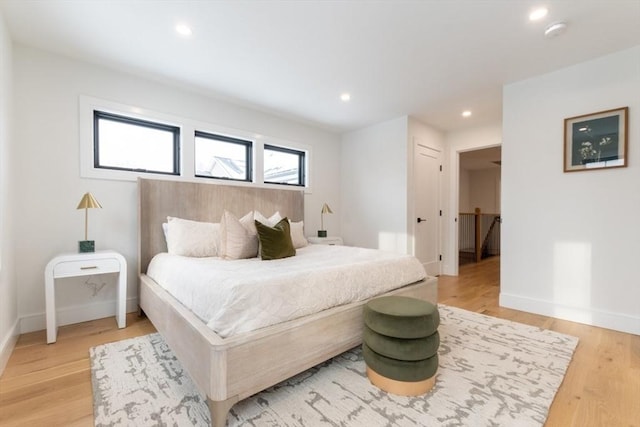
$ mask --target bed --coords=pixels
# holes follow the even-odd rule
[[[304,212],[304,196],[301,190],[278,189],[158,180],[138,179],[139,216],[138,241],[139,306],[163,337],[201,391],[207,397],[213,427],[224,427],[230,409],[237,402],[356,346],[362,342],[362,307],[367,300],[350,303],[252,331],[239,333],[223,338],[206,325],[201,319],[146,274],[149,264],[154,256],[167,251],[162,226],[168,216],[211,222],[218,222],[225,209],[240,215],[253,209],[268,214],[278,211],[293,221],[302,221]],[[437,278],[427,277],[420,281],[384,294],[387,295],[405,295],[437,302]]]

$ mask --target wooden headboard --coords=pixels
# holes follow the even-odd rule
[[[304,214],[304,195],[302,190],[277,189],[188,182],[146,179],[138,178],[138,274],[146,272],[149,262],[156,254],[167,250],[161,224],[167,221],[167,216],[171,216],[198,221],[218,223],[225,209],[240,217],[253,210],[258,210],[267,217],[278,211],[293,221],[302,221]]]

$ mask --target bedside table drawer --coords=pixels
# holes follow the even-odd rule
[[[94,260],[70,261],[58,263],[55,267],[53,272],[55,278],[68,277],[87,275],[111,273],[120,271],[120,264],[118,260],[114,259],[96,259]]]
[[[307,238],[308,241],[313,244],[334,245],[343,245],[343,240],[342,238],[337,236],[321,237],[316,237],[312,236]]]

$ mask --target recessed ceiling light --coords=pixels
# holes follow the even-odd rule
[[[548,9],[543,7],[533,10],[529,15],[529,19],[532,21],[536,21],[541,19],[545,17],[548,13]]]
[[[175,28],[176,32],[181,35],[187,37],[192,35],[192,31],[190,27],[188,25],[184,24],[180,23],[182,24],[177,24]]]
[[[340,99],[344,102],[348,102],[351,98],[350,94],[348,93],[343,93],[340,95]]]
[[[469,110],[466,110],[462,112],[462,116],[466,118],[466,117],[470,117],[472,114],[473,113]]]

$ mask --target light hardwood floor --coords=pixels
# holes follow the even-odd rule
[[[579,337],[580,342],[563,383],[558,392],[548,417],[547,426],[640,426],[640,336],[632,335],[498,307],[499,283],[499,258],[491,258],[479,264],[471,264],[461,267],[459,277],[441,276],[439,282],[439,302],[477,312],[549,329]],[[45,331],[22,335],[0,380],[0,426],[93,426],[92,397],[88,349],[93,346],[149,333],[155,331],[149,321],[130,314],[127,318],[127,329],[118,330],[113,317],[60,328],[57,344],[47,345]]]
[[[0,426],[93,426],[93,402],[88,349],[94,346],[150,333],[156,331],[148,319],[139,317],[135,314],[128,314],[127,319],[127,327],[119,330],[114,317],[61,327],[58,332],[57,343],[46,345],[46,330],[22,335],[19,339],[0,380]]]
[[[575,336],[580,340],[564,380],[554,400],[545,426],[606,427],[640,426],[640,336],[605,329],[499,307],[499,257],[493,257],[476,264],[468,264],[460,268],[458,277],[441,276],[439,280],[439,302],[477,312]]]

